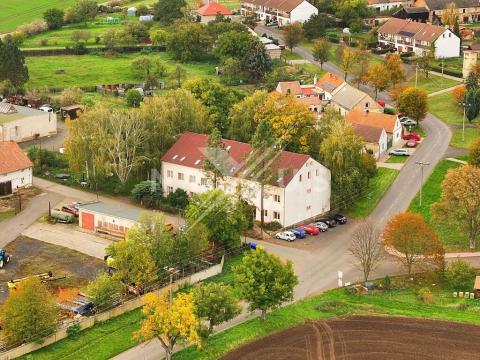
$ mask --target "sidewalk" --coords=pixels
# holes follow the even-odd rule
[[[443,74],[443,77],[449,79],[464,83],[463,82],[464,80],[465,79],[445,74]],[[431,71],[430,69],[429,73],[432,74],[442,77],[442,73],[437,72],[435,71]]]
[[[445,259],[470,258],[480,257],[480,252],[454,252],[452,253],[445,253]],[[390,247],[385,247],[385,251],[389,254],[393,256],[399,257],[403,257],[404,255],[395,249]]]
[[[389,169],[400,170],[403,168],[404,164],[405,163],[390,163],[382,162],[378,162],[376,163],[377,167],[387,168]]]
[[[428,97],[431,97],[439,95],[445,93],[453,91],[454,89],[458,87],[463,86],[463,84],[461,84],[448,88],[444,89],[428,94]]]

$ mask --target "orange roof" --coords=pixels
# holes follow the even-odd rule
[[[29,158],[25,154],[17,144],[16,142],[12,141],[0,141],[0,174],[5,174],[32,167],[33,165]]]
[[[285,82],[279,82],[277,86],[276,91],[281,94],[301,95],[302,93],[302,89],[299,81],[287,81]]]
[[[197,14],[201,15],[202,16],[215,16],[218,14],[228,15],[232,15],[231,11],[225,8],[218,3],[212,1],[203,6],[196,10]]]
[[[317,80],[316,85],[318,87],[324,90],[324,91],[331,92],[337,88],[342,84],[345,82],[343,78],[332,73],[328,72],[321,78]]]
[[[346,120],[354,124],[358,124],[370,126],[380,128],[384,128],[387,133],[392,133],[395,129],[397,121],[397,117],[395,115],[391,115],[383,113],[374,112],[370,112],[355,110],[351,110],[346,116]]]
[[[312,106],[319,105],[322,103],[321,99],[317,96],[313,96],[311,97],[295,98],[296,102],[308,106]]]

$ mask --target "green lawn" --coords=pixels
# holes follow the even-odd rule
[[[410,158],[407,156],[403,156],[393,155],[389,157],[389,159],[385,162],[390,163],[404,163]]]
[[[441,160],[427,180],[423,187],[422,207],[420,207],[419,200],[419,192],[412,201],[409,207],[409,211],[417,212],[422,215],[428,224],[430,224],[437,233],[440,239],[443,243],[447,252],[458,251],[468,251],[468,241],[466,237],[460,233],[454,228],[445,224],[434,221],[430,210],[431,205],[439,201],[441,196],[442,186],[442,182],[449,169],[457,168],[463,164],[446,160]]]
[[[291,52],[290,50],[283,50],[282,53],[282,57],[286,59],[287,60],[302,60],[303,58],[303,57],[295,52]]]
[[[395,179],[399,172],[395,169],[379,168],[377,170],[377,174],[370,182],[368,189],[365,194],[348,212],[352,217],[357,218],[362,218],[367,216],[371,213]]]
[[[9,218],[13,217],[15,215],[15,211],[14,210],[10,210],[5,212],[0,212],[0,222]]]
[[[454,131],[450,145],[455,147],[468,149],[472,143],[473,144],[480,136],[480,128],[476,127],[466,127],[465,129],[465,133],[464,140],[462,140],[462,128],[458,128]]]
[[[431,97],[428,99],[429,105],[429,111],[434,115],[439,118],[446,123],[450,125],[461,125],[463,116],[463,109],[457,105],[452,96],[451,91],[446,93],[442,94]]]
[[[310,63],[306,63],[308,64],[299,64],[295,65],[296,67],[305,71],[309,73],[312,78],[316,74],[318,79],[319,78],[325,74],[325,70],[323,70],[318,66],[314,64]]]
[[[36,57],[29,57],[25,60],[29,69],[30,80],[27,84],[27,88],[38,88],[47,87],[58,88],[94,86],[98,84],[112,84],[124,82],[142,82],[143,79],[136,77],[132,71],[131,66],[132,60],[140,54],[125,54],[112,57],[100,55],[62,56]],[[214,77],[215,64],[211,62],[202,62],[200,63],[189,63],[181,64],[187,72],[187,78],[196,78]],[[167,53],[156,53],[149,56],[158,56],[163,60],[168,72],[172,70],[177,64],[172,61]],[[63,70],[64,74],[57,74],[56,70]]]
[[[459,57],[457,58],[453,58],[443,59],[444,69],[446,70],[450,70],[462,73],[463,69],[463,57]],[[442,65],[442,60],[439,59],[434,61],[434,65],[439,67],[440,69]]]
[[[444,77],[442,81],[442,77],[430,74],[428,78],[425,77],[424,74],[419,72],[418,75],[418,80],[417,87],[424,89],[428,93],[432,93],[437,91],[455,86],[461,84],[457,81],[453,80],[445,78]],[[415,75],[407,79],[407,86],[415,86]]]

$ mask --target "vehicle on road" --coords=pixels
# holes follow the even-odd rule
[[[284,240],[289,242],[294,241],[296,240],[296,236],[293,232],[289,231],[284,231],[276,234],[275,236],[277,239]]]
[[[305,232],[309,235],[317,235],[321,232],[320,231],[314,224],[308,224],[300,227],[305,230]]]
[[[409,156],[411,155],[409,150],[407,149],[392,149],[387,153],[390,155],[405,156]]]
[[[316,219],[316,222],[322,222],[324,223],[330,228],[336,227],[337,224],[335,220],[328,217],[326,217],[322,218]]]
[[[404,126],[412,126],[417,125],[417,122],[414,120],[406,116],[399,118],[400,123]]]
[[[45,104],[40,107],[39,106],[39,110],[46,112],[53,112],[53,108],[48,104]]]
[[[407,147],[412,148],[416,147],[417,146],[417,142],[416,141],[412,139],[413,140],[408,140],[406,144]]]
[[[297,228],[290,230],[296,237],[297,238],[302,239],[306,237],[307,235],[306,231],[304,229],[300,228]]]
[[[421,136],[417,133],[407,133],[409,134],[404,134],[403,137],[404,140],[413,140],[417,141],[417,142],[421,140]]]
[[[5,249],[0,249],[0,268],[3,268],[6,264],[10,262],[11,256],[7,253]]]
[[[314,225],[322,232],[328,231],[328,225],[326,223],[318,221]]]
[[[347,223],[347,219],[344,215],[336,213],[336,214],[331,215],[330,218],[336,221],[336,223],[341,224],[343,224],[342,225]]]

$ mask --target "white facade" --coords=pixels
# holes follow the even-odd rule
[[[330,210],[330,193],[331,175],[328,169],[316,161],[310,158],[288,183],[285,187],[275,186],[265,186],[264,207],[265,214],[264,218],[265,222],[277,221],[284,226],[289,226],[326,212]],[[190,195],[204,192],[212,188],[212,186],[203,170],[162,161],[162,185],[165,196],[179,188],[183,189]],[[258,221],[261,217],[260,210],[260,185],[256,182],[234,177],[228,177],[217,187],[227,193],[233,194],[240,190],[244,199],[256,207],[255,216]]]
[[[12,192],[15,193],[18,189],[32,187],[32,169],[30,166],[29,168],[23,169],[8,173],[4,174],[0,174],[0,184],[5,183],[11,182]]]
[[[397,7],[400,7],[405,4],[410,4],[413,2],[410,0],[406,0],[408,1],[391,1],[393,2],[388,1],[375,3],[369,3],[369,7],[374,9],[378,14],[378,12],[387,11],[393,9]]]
[[[460,57],[460,38],[453,33],[453,32],[448,29],[446,29],[444,33],[435,41],[435,58],[445,58]]]
[[[290,22],[297,22],[297,21],[302,23],[308,21],[312,15],[314,15],[318,14],[318,9],[307,1],[303,1],[303,2],[290,12]]]
[[[18,142],[28,141],[36,138],[37,137],[45,137],[55,135],[57,132],[57,117],[55,113],[41,111],[27,108],[28,109],[20,109],[18,113],[8,114],[0,114],[0,141],[7,141],[12,140]],[[23,107],[15,106],[18,109]]]
[[[318,9],[308,2],[304,0],[297,5],[292,9],[282,9],[280,5],[278,9],[273,2],[265,2],[265,6],[259,3],[251,3],[247,1],[241,3],[241,15],[246,16],[250,11],[256,14],[258,20],[265,21],[272,21],[276,20],[280,26],[290,24],[298,21],[302,23],[308,20],[313,15],[318,14]]]

